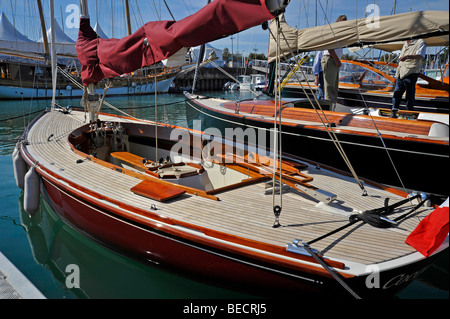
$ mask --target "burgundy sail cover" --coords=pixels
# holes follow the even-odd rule
[[[90,25],[90,20],[85,18],[80,19],[79,35],[76,46],[78,58],[83,67],[81,73],[84,85],[98,82],[105,78],[117,76],[134,71],[142,67],[150,65],[166,59],[184,47],[194,47],[241,31],[257,25],[273,18],[266,6],[264,0],[215,0],[196,13],[178,21],[164,21],[148,22],[133,34],[121,39],[100,39]]]

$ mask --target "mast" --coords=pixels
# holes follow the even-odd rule
[[[131,29],[130,15],[129,8],[129,4],[128,0],[124,0],[126,14],[127,28],[128,35],[130,35],[132,34]]]
[[[96,119],[96,115],[100,108],[99,97],[100,96],[97,94],[94,83],[85,86],[85,91],[83,95],[84,102],[87,109],[89,113],[89,118],[90,122],[94,122]],[[89,18],[89,12],[87,2],[87,0],[80,0],[80,18]]]
[[[80,13],[81,17],[89,17],[88,7],[87,2],[86,0],[80,0]]]
[[[57,60],[55,44],[55,27],[54,6],[54,0],[50,0],[50,7],[51,29],[51,57],[52,79],[52,99],[51,106],[52,110],[55,106],[56,102],[56,93],[57,75],[57,71],[56,64]]]
[[[315,3],[315,26],[319,25],[318,24],[318,0],[316,0]]]
[[[49,45],[47,36],[47,32],[44,18],[42,5],[41,0],[37,0],[38,9],[39,13],[41,28],[43,37],[44,51],[44,59],[48,64],[48,58],[50,55]]]

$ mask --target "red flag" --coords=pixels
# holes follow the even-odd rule
[[[421,221],[414,231],[408,236],[405,242],[414,248],[426,257],[430,256],[442,243],[448,235],[449,231],[449,206],[444,207],[439,207]]]
[[[76,46],[78,58],[83,67],[81,73],[84,85],[97,82],[104,78],[117,76],[134,71],[144,66],[148,66],[168,58],[184,47],[192,47],[228,36],[262,23],[274,17],[267,7],[264,0],[215,0],[196,13],[178,21],[159,21],[147,23],[131,35],[120,39],[104,39],[98,38],[96,33],[91,28],[89,19],[81,18],[80,23],[79,35]]]

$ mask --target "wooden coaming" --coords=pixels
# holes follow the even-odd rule
[[[432,123],[428,121],[413,121],[385,118],[375,118],[365,115],[356,115],[345,113],[325,111],[317,113],[314,109],[298,108],[283,106],[281,112],[284,125],[296,125],[285,120],[295,120],[322,124],[322,122],[335,124],[339,130],[348,130],[358,128],[375,129],[375,124],[377,129],[384,131],[400,132],[411,134],[428,136]],[[242,101],[239,107],[239,113],[246,114],[259,115],[273,118],[275,112],[273,101],[262,101],[252,102]],[[224,103],[223,107],[229,110],[235,110],[236,107],[234,103]],[[323,127],[317,127],[318,131]],[[305,122],[305,126],[309,125]]]

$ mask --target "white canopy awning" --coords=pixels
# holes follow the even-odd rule
[[[381,16],[378,21],[363,19],[352,20],[333,23],[326,25],[300,30],[289,26],[285,21],[284,16],[280,16],[280,26],[282,31],[280,44],[280,56],[287,58],[297,53],[332,49],[370,45],[374,45],[378,48],[391,51],[401,49],[404,40],[415,38],[424,38],[428,45],[439,46],[447,46],[449,42],[449,11],[420,11],[388,16]],[[274,61],[276,56],[276,41],[271,37],[269,47],[269,62]],[[273,19],[270,26],[272,34],[276,35],[276,23]]]
[[[33,42],[33,41],[29,39],[17,30],[10,22],[7,18],[3,11],[0,15],[0,40],[5,41],[10,41],[29,42]]]
[[[71,43],[75,44],[75,41],[70,38],[70,37],[66,35],[59,25],[55,19],[54,23],[55,31],[55,43],[59,44],[66,43]],[[48,28],[47,31],[47,37],[49,44],[51,41],[51,36],[52,32],[51,28]],[[36,42],[43,42],[43,37],[42,37]]]

